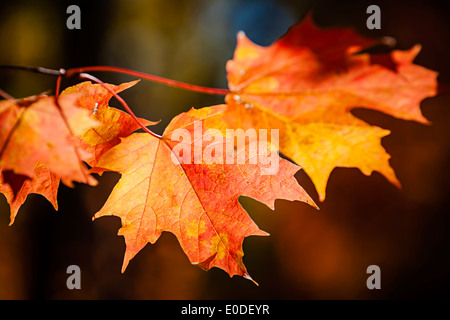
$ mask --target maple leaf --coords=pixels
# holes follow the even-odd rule
[[[327,181],[334,167],[356,167],[368,176],[374,171],[380,172],[395,185],[400,185],[389,163],[390,156],[381,145],[381,138],[389,134],[389,130],[370,125],[349,113],[354,108],[361,107],[380,111],[398,118],[427,123],[420,110],[420,101],[436,94],[437,82],[437,73],[412,62],[421,49],[420,44],[406,51],[396,50],[386,55],[375,56],[359,52],[376,41],[361,37],[349,28],[320,29],[315,26],[311,17],[307,16],[303,22],[291,28],[285,35],[268,47],[261,47],[251,42],[242,32],[238,34],[237,45],[233,59],[227,62],[227,76],[231,93],[226,98],[228,107],[224,117],[231,128],[280,128],[280,152],[302,167],[316,186],[320,200],[324,200]]]
[[[40,194],[50,201],[54,208],[58,211],[57,195],[60,179],[46,167],[38,163],[34,169],[31,178],[21,175],[16,174],[11,171],[0,171],[0,192],[5,195],[10,206],[10,224],[11,226],[14,222],[19,209],[25,201],[28,195],[32,193]]]
[[[98,126],[89,128],[78,136],[80,145],[84,149],[91,153],[92,157],[85,160],[92,167],[96,165],[100,157],[107,151],[114,146],[120,143],[120,137],[126,137],[141,127],[129,114],[115,108],[107,106],[109,101],[113,95],[100,84],[96,84],[86,81],[65,89],[60,96],[74,93],[79,94],[76,104],[78,107],[86,109],[90,111],[90,117],[100,123]],[[139,80],[121,84],[117,86],[109,84],[105,84],[105,86],[117,93],[134,86]],[[157,123],[140,118],[139,120],[145,125],[153,125]]]
[[[101,210],[95,214],[94,219],[104,216],[113,215],[120,217],[122,226],[118,234],[124,236],[126,244],[126,251],[122,268],[123,273],[130,260],[148,243],[155,243],[163,231],[168,231],[174,234],[192,264],[198,265],[207,270],[213,267],[221,268],[231,276],[238,275],[251,279],[242,261],[243,254],[242,243],[244,238],[251,235],[268,235],[259,229],[239,203],[238,199],[241,195],[251,197],[273,208],[275,199],[299,200],[315,205],[306,193],[299,185],[293,175],[300,167],[275,155],[279,165],[279,171],[273,175],[261,175],[263,164],[250,164],[249,156],[244,164],[215,163],[199,162],[194,154],[198,147],[202,153],[214,144],[217,146],[226,142],[220,140],[225,123],[221,120],[225,105],[218,105],[197,110],[193,109],[174,118],[165,130],[161,139],[146,133],[136,133],[121,139],[121,143],[111,149],[102,156],[92,172],[107,170],[119,172],[122,176]],[[193,138],[192,140],[171,140],[177,129],[187,130]],[[195,150],[188,156],[174,151],[180,143]],[[211,135],[208,143],[201,141],[207,127]],[[247,143],[245,148],[238,149],[234,154],[234,159],[249,148]],[[212,133],[211,128],[217,129]],[[199,126],[201,131],[199,140]]]
[[[96,185],[97,181],[90,175],[82,160],[90,157],[88,152],[76,146],[73,140],[75,136],[97,125],[96,121],[90,119],[88,111],[73,105],[78,96],[73,94],[60,97],[57,105],[55,98],[43,95],[38,96],[15,103],[9,100],[0,101],[0,167],[4,171],[11,170],[17,174],[32,177],[37,164],[43,165],[59,177],[64,184],[72,187],[74,181]]]
[[[5,165],[0,172],[0,192],[5,195],[10,206],[11,216],[10,225],[13,223],[19,209],[30,193],[40,194],[47,198],[57,211],[57,192],[61,176],[64,172],[60,168],[65,159],[61,155],[72,148],[72,159],[75,169],[66,174],[70,175],[76,172],[78,176],[72,176],[74,180],[95,185],[96,181],[89,175],[87,170],[81,162],[83,160],[92,166],[96,164],[99,157],[110,148],[120,142],[119,137],[126,136],[140,127],[131,116],[117,109],[109,107],[108,103],[113,95],[101,85],[84,82],[65,89],[59,97],[59,104],[69,118],[65,119],[59,117],[53,97],[38,95],[17,101],[3,101],[0,105],[0,122],[4,124],[2,128],[0,142],[3,147],[3,154],[7,154],[11,159],[11,166]],[[22,159],[26,166],[13,161],[25,155],[18,149],[14,152],[13,146],[9,146],[9,151],[5,151],[11,139],[20,140],[14,136],[24,134],[22,142],[26,139],[32,139],[23,148],[28,147],[38,154]],[[104,84],[116,93],[131,87],[139,81],[135,81],[117,86],[109,84]],[[36,149],[44,149],[42,153],[49,151],[41,143],[51,147],[52,154],[39,154]],[[40,135],[35,132],[44,129],[44,125],[48,125],[45,135]],[[72,186],[71,178],[65,181],[67,185]],[[79,157],[80,163],[75,165],[75,156]],[[146,125],[155,123],[140,119]],[[71,127],[70,131],[65,129],[64,125]],[[47,162],[46,166],[38,161]],[[29,167],[34,164],[31,173]],[[24,116],[24,112],[28,113],[28,117]],[[66,140],[61,139],[66,135]]]

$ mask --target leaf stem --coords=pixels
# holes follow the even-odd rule
[[[58,99],[59,95],[60,88],[61,84],[62,76],[60,76],[62,75],[58,76],[56,83],[55,94],[56,99]]]
[[[11,102],[15,103],[15,99],[10,95],[1,89],[0,90],[0,96],[6,99],[7,100],[11,101]]]
[[[103,82],[99,79],[89,74],[81,72],[82,73],[78,73],[78,77],[82,79],[90,80],[99,84],[115,97],[123,106],[136,122],[141,126],[144,131],[157,138],[159,139],[163,138],[161,136],[155,133],[150,130],[140,121],[129,107],[128,105],[123,98],[122,98],[115,92],[111,89],[106,86],[104,82]]]
[[[55,96],[54,101],[61,116],[70,134],[70,136],[74,136],[73,131],[71,127],[68,119],[66,116],[57,96]],[[74,146],[74,151],[79,161],[78,164],[85,180],[85,183],[90,184],[92,184],[90,182],[89,175],[86,173],[85,168],[82,161],[83,161],[79,151],[77,147]],[[69,187],[73,187],[71,181]],[[23,117],[23,112],[22,115]]]

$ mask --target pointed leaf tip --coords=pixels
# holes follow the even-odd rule
[[[257,286],[259,286],[259,285],[256,281],[252,279],[250,275],[248,273],[244,273],[243,275],[243,279],[244,278],[251,281]]]

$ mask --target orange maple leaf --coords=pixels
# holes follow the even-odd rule
[[[73,94],[60,97],[57,105],[55,98],[42,95],[16,103],[10,100],[0,101],[0,167],[3,171],[10,170],[17,174],[32,177],[35,169],[38,164],[44,165],[61,179],[64,184],[72,187],[74,181],[96,185],[97,181],[90,175],[83,161],[90,156],[88,152],[75,145],[73,140],[75,136],[97,125],[97,122],[89,118],[89,111],[73,106],[78,96]]]
[[[217,139],[225,127],[225,123],[221,120],[225,105],[218,105],[197,110],[193,109],[174,118],[166,129],[161,140],[146,133],[135,133],[125,138],[117,145],[104,154],[93,170],[109,170],[119,172],[122,176],[101,210],[95,214],[94,218],[111,215],[120,216],[122,224],[119,234],[125,236],[126,250],[122,269],[122,273],[132,258],[149,242],[154,244],[164,230],[174,233],[192,264],[198,265],[207,270],[213,267],[221,268],[231,276],[238,275],[251,279],[242,261],[243,254],[242,243],[244,238],[251,235],[268,235],[259,229],[239,203],[238,199],[241,195],[251,197],[273,208],[275,199],[299,200],[315,205],[306,193],[299,185],[293,175],[300,167],[275,155],[279,165],[279,171],[273,175],[261,175],[263,164],[249,164],[249,156],[244,164],[214,163],[196,163],[197,159],[193,152],[185,159],[186,154],[177,153],[173,150],[181,143],[186,147],[204,152],[214,144],[226,143]],[[193,139],[179,141],[172,136],[177,129],[187,130]],[[202,138],[206,128],[216,128],[215,138],[206,143]],[[249,149],[248,143],[244,149],[239,149],[233,156],[238,157],[239,152],[244,152]],[[201,132],[196,131],[200,125]]]
[[[228,107],[224,117],[231,128],[280,128],[280,152],[302,167],[315,184],[320,200],[324,200],[327,181],[334,167],[356,167],[368,176],[374,171],[380,172],[395,185],[400,185],[389,163],[390,156],[381,145],[381,139],[391,131],[370,125],[352,115],[349,111],[358,107],[374,109],[402,119],[427,123],[420,110],[420,101],[436,94],[437,82],[437,73],[417,65],[412,62],[420,50],[419,44],[406,51],[396,50],[387,55],[373,56],[359,51],[373,44],[375,40],[365,39],[346,27],[324,30],[317,28],[309,15],[303,22],[291,28],[285,35],[268,47],[262,47],[253,43],[242,33],[238,34],[237,45],[233,59],[227,62],[227,73],[229,86],[232,93],[225,97]],[[388,60],[389,64],[380,63]]]
[[[57,211],[57,192],[61,177],[67,185],[72,186],[72,180],[80,182],[87,182],[93,186],[97,182],[89,174],[82,160],[92,166],[96,164],[99,157],[112,147],[120,142],[119,137],[127,136],[140,127],[130,115],[114,108],[108,107],[108,102],[112,96],[102,85],[84,82],[63,90],[59,98],[59,103],[67,118],[62,117],[57,108],[54,98],[41,95],[31,97],[16,101],[0,101],[0,120],[2,124],[0,135],[0,146],[2,146],[2,159],[0,173],[0,192],[5,195],[10,206],[10,225],[14,222],[17,212],[30,193],[40,194],[47,198]],[[104,85],[117,93],[134,85],[136,81],[117,86],[108,84]],[[146,126],[155,123],[140,119]],[[72,170],[64,170],[63,165],[67,167],[72,166]],[[28,152],[24,152],[22,148],[29,148]],[[16,161],[21,158],[21,162]]]

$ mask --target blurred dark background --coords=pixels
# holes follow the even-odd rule
[[[215,269],[205,272],[191,265],[172,234],[164,233],[155,245],[147,245],[131,262],[124,274],[120,273],[125,247],[123,238],[116,235],[120,225],[119,218],[109,217],[91,221],[92,216],[103,205],[119,176],[111,172],[99,178],[99,187],[78,185],[73,189],[61,185],[58,196],[59,208],[58,214],[42,196],[31,195],[20,210],[13,226],[9,227],[9,208],[5,198],[0,196],[0,299],[394,299],[422,299],[447,297],[449,292],[450,171],[450,95],[444,94],[422,102],[423,113],[432,123],[431,127],[397,119],[374,111],[356,110],[355,114],[368,122],[392,130],[391,135],[383,139],[383,145],[392,156],[391,164],[404,187],[399,191],[376,172],[368,178],[356,169],[335,169],[330,178],[325,199],[319,212],[300,202],[277,201],[275,212],[251,199],[241,198],[243,204],[257,224],[272,236],[247,238],[244,243],[244,261],[250,273],[260,286],[238,277],[230,278],[223,270]],[[226,88],[225,62],[232,58],[237,30],[242,30],[257,44],[269,45],[312,9],[316,23],[323,27],[342,26],[352,27],[368,37],[391,36],[397,39],[397,48],[406,49],[419,42],[424,46],[415,63],[440,72],[440,82],[450,86],[450,12],[444,5],[428,1],[228,1],[224,0],[210,1],[2,1],[0,5],[0,63],[53,68],[98,65],[119,66],[199,85]],[[222,103],[223,97],[190,92],[143,81],[121,94],[139,117],[162,121],[155,130],[159,134],[174,116],[189,109]],[[0,71],[0,87],[14,97],[23,97],[54,89],[55,78],[17,71]],[[73,263],[81,267],[81,290],[68,290],[66,268]],[[81,30],[68,30],[66,9],[72,3],[81,7]],[[381,30],[368,30],[366,9],[372,3],[381,7]],[[373,264],[381,267],[381,290],[368,290],[366,268]],[[116,84],[134,79],[128,76],[108,73],[96,73],[103,81]],[[318,199],[310,180],[302,171],[296,177],[314,199]],[[64,80],[64,88],[76,82]],[[111,101],[112,106],[120,107],[116,101]]]

